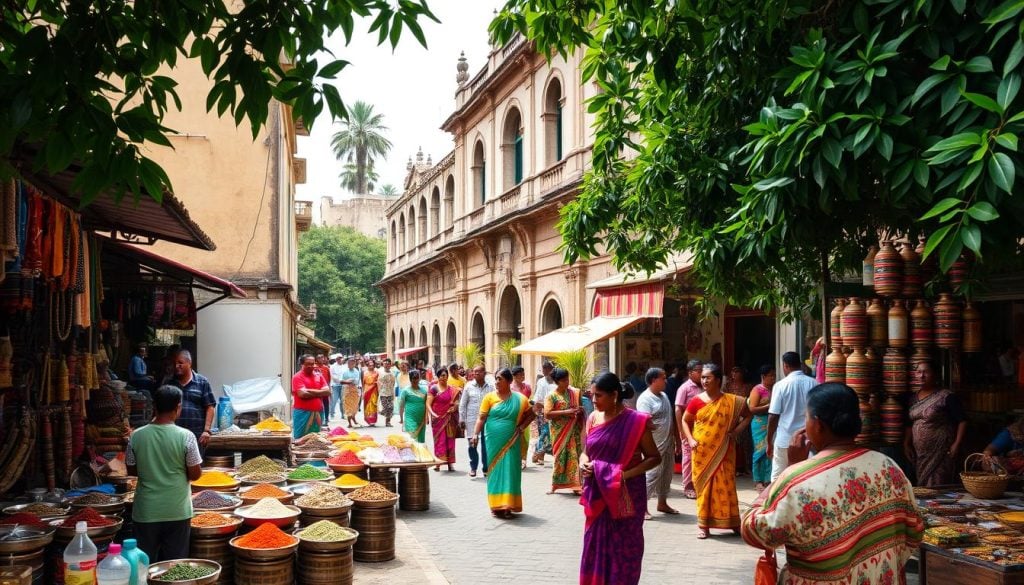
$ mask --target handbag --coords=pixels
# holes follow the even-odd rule
[[[777,585],[778,579],[778,569],[776,556],[774,551],[766,550],[763,556],[759,558],[755,567],[754,580],[754,585]]]

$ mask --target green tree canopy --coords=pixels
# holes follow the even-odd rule
[[[317,306],[317,317],[314,325],[318,336],[339,348],[366,351],[384,350],[385,344],[384,332],[386,327],[384,298],[381,291],[373,285],[383,277],[386,263],[386,248],[384,240],[368,237],[349,227],[313,227],[300,237],[298,255],[299,300],[304,304],[315,302]]]
[[[331,146],[336,158],[348,162],[340,177],[344,188],[351,190],[357,195],[368,194],[377,178],[373,168],[376,156],[385,157],[393,144],[383,135],[389,129],[383,125],[383,114],[375,113],[372,105],[362,101],[356,101],[348,112],[343,127],[332,136]]]
[[[990,267],[1017,255],[1024,226],[1024,206],[1014,187],[1019,164],[1018,133],[1024,129],[1024,104],[1019,98],[1024,50],[1024,2],[996,0],[854,0],[846,3],[803,0],[718,1],[510,0],[491,27],[500,42],[521,31],[540,47],[564,53],[583,47],[583,76],[601,89],[588,105],[597,117],[591,170],[579,198],[565,207],[559,225],[570,262],[609,250],[618,264],[651,270],[674,250],[692,250],[696,275],[710,295],[739,304],[807,311],[818,302],[813,293],[824,274],[848,269],[863,256],[865,245],[883,232],[928,237],[927,251],[937,255],[944,270],[967,249]]]
[[[295,116],[310,127],[325,108],[336,118],[347,113],[341,95],[331,82],[349,63],[339,57],[320,67],[315,57],[325,51],[328,36],[337,33],[348,43],[361,27],[394,47],[405,29],[426,45],[418,18],[435,19],[424,0],[237,0],[184,0],[170,3],[150,0],[33,0],[2,3],[0,16],[0,175],[14,176],[27,155],[29,165],[55,173],[75,165],[81,168],[76,185],[87,202],[108,188],[119,197],[131,191],[138,197],[143,187],[157,199],[170,182],[161,168],[141,153],[146,144],[170,146],[163,120],[169,107],[181,108],[174,80],[157,72],[187,57],[199,58],[205,73],[214,83],[206,101],[207,110],[230,114],[238,125],[247,119],[255,136],[267,120],[271,97],[292,106]]]

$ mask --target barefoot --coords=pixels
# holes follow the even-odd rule
[[[667,505],[663,506],[659,506],[655,509],[659,512],[670,515],[675,515],[679,514],[679,511]]]
[[[709,530],[705,529],[701,529],[698,534],[696,538],[703,540],[703,539],[707,539],[710,535],[710,534]]]

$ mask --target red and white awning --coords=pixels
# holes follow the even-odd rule
[[[636,317],[663,318],[664,288],[664,283],[657,283],[601,289],[597,291],[594,309],[594,317]]]

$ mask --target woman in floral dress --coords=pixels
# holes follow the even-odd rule
[[[582,432],[585,419],[585,414],[580,401],[580,391],[569,386],[570,382],[568,371],[562,368],[555,368],[552,373],[552,377],[558,386],[548,394],[545,400],[544,415],[549,422],[554,460],[553,465],[551,494],[560,489],[569,489],[579,493],[580,485],[578,462],[582,446]]]
[[[790,466],[757,500],[743,518],[742,535],[749,545],[770,551],[785,545],[787,563],[779,577],[780,585],[815,585],[823,583],[841,583],[871,585],[905,583],[905,565],[921,540],[924,522],[917,508],[911,485],[895,462],[881,453],[857,447],[854,440],[861,428],[857,396],[850,387],[837,383],[826,383],[816,387],[808,393],[806,429],[795,434],[789,450]],[[817,453],[807,460],[810,447]]]

